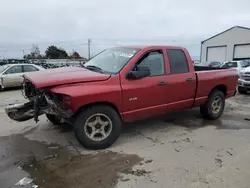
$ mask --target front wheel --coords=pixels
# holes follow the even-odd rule
[[[80,113],[76,118],[74,126],[75,130],[75,133],[76,137],[81,144],[85,147],[91,149],[104,149],[110,146],[116,141],[119,136],[121,132],[122,124],[121,119],[118,113],[112,107],[103,105],[95,105],[97,106],[93,106],[89,107],[81,112]]]
[[[207,119],[214,120],[219,118],[222,114],[224,110],[225,104],[225,97],[224,93],[218,90],[214,90],[208,97],[208,99],[206,103],[204,105],[200,106],[200,112],[205,119]]]

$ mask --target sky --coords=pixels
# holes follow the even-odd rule
[[[237,25],[250,27],[250,0],[147,0],[92,0],[88,1],[76,0],[0,0],[0,58],[12,57],[19,58],[30,52],[32,44],[38,45],[42,54],[47,47],[52,44],[63,48],[69,52],[77,51],[83,56],[87,56],[87,40],[91,38],[91,54],[93,55],[106,48],[123,45],[176,45],[186,47],[194,57],[198,57],[200,53],[200,43],[201,41],[233,26]]]

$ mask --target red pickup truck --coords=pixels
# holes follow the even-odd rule
[[[100,53],[84,64],[84,67],[73,68],[61,68],[26,74],[24,77],[23,94],[30,101],[23,104],[16,104],[8,105],[5,109],[8,116],[12,119],[18,121],[22,121],[34,118],[37,122],[39,115],[45,114],[50,121],[55,124],[66,122],[73,125],[77,139],[87,148],[99,149],[108,147],[114,143],[121,133],[122,123],[129,122],[163,114],[173,111],[187,109],[200,106],[200,111],[203,117],[209,119],[216,119],[220,117],[223,112],[225,104],[225,99],[235,95],[238,77],[236,70],[232,69],[226,69],[194,66],[189,54],[185,48],[168,46],[154,46],[138,47],[119,47],[108,49]]]

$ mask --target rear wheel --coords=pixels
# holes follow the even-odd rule
[[[208,99],[206,103],[204,105],[200,106],[200,112],[205,119],[207,119],[214,120],[219,118],[222,114],[224,110],[225,104],[225,96],[222,92],[218,90],[213,90],[208,97]]]
[[[122,124],[119,114],[111,107],[103,105],[95,105],[97,106],[92,106],[82,111],[76,118],[75,125],[74,124],[75,129],[75,133],[76,137],[81,144],[85,147],[91,149],[104,149],[110,146],[116,141],[119,136],[121,132]]]
[[[46,116],[49,121],[55,125],[60,125],[61,123],[61,118],[57,116],[50,114],[46,114]]]
[[[241,87],[238,87],[238,92],[241,94],[246,94],[247,92],[248,91]]]

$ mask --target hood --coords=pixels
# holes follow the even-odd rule
[[[46,70],[44,70],[36,72],[32,72],[24,75],[25,78],[29,80],[38,88],[48,87],[53,86],[66,84],[84,82],[102,81],[106,80],[110,78],[110,75],[94,72],[84,68],[76,67],[64,67],[62,68],[58,68]]]

